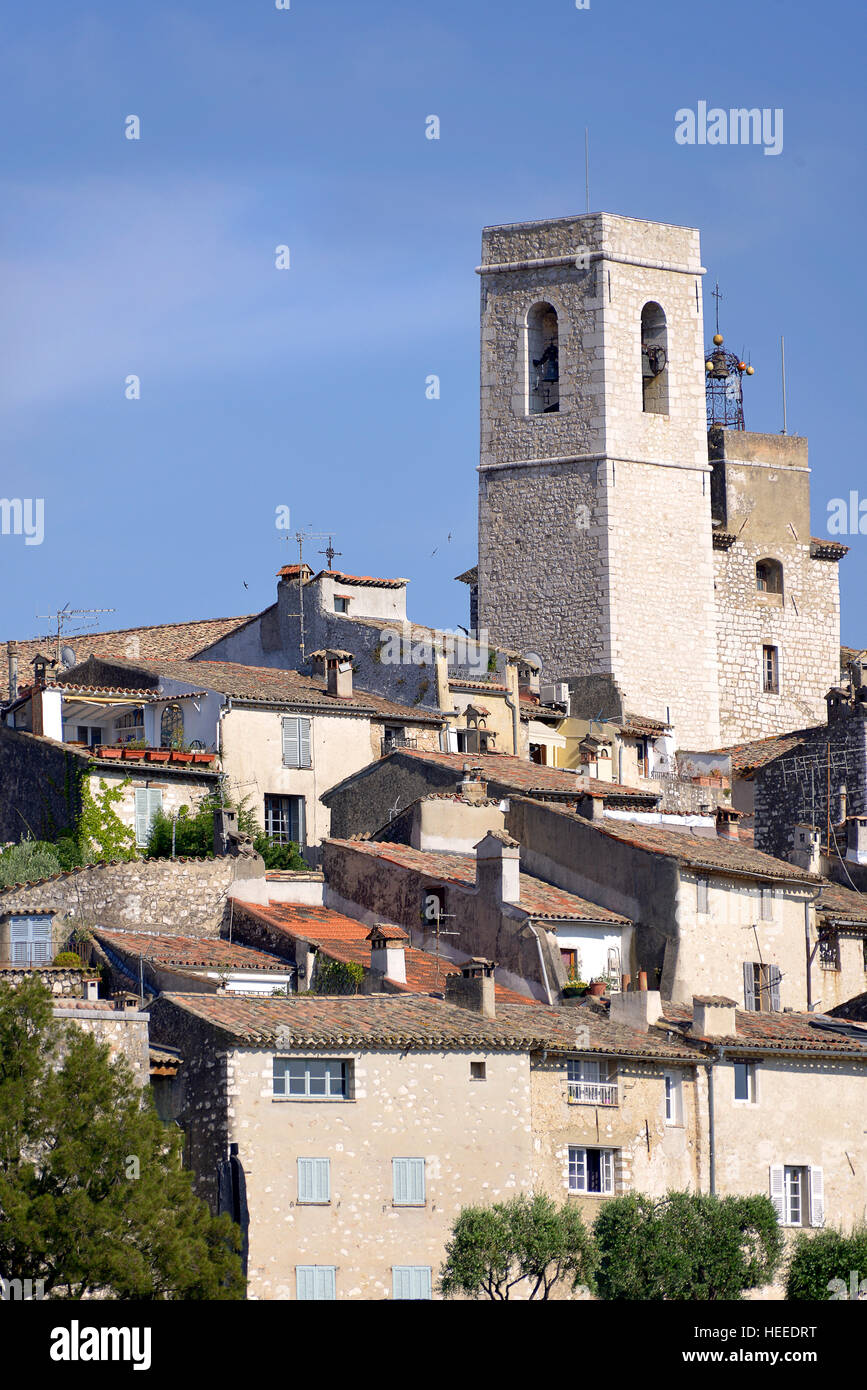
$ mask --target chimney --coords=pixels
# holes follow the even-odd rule
[[[10,640],[7,644],[9,684],[9,696],[10,700],[16,698],[18,691],[18,641]]]
[[[370,966],[372,971],[399,983],[406,984],[405,949],[410,939],[407,933],[400,928],[386,923],[377,923],[367,935],[366,940],[370,942],[371,954]]]
[[[696,1037],[730,1037],[736,1034],[736,1001],[723,996],[693,996],[693,1018],[691,1034]]]
[[[822,873],[821,838],[820,832],[811,825],[807,824],[799,824],[794,827],[793,846],[788,856],[790,862],[812,873],[818,874]]]
[[[459,794],[465,799],[474,803],[479,803],[487,799],[487,783],[483,779],[482,768],[478,766],[464,768],[464,778],[458,785]]]
[[[324,649],[311,654],[311,660],[314,664],[314,670],[318,666],[324,669],[328,694],[340,698],[350,698],[353,693],[353,656],[351,652],[335,649]]]
[[[838,794],[838,813],[836,821],[837,825],[846,823],[848,812],[848,791],[846,785],[842,784],[839,789]]]
[[[447,1002],[472,1010],[488,1018],[496,1017],[494,969],[494,963],[482,957],[475,957],[463,963],[460,975],[449,975],[446,980],[445,998]]]
[[[730,806],[718,805],[716,813],[716,829],[718,837],[733,840],[739,840],[739,827],[738,822],[742,813]]]
[[[518,903],[520,899],[520,850],[519,843],[502,830],[488,832],[475,847],[476,857],[476,886],[481,895],[489,895],[498,906],[504,903]]]
[[[848,691],[841,687],[833,687],[826,693],[827,721],[829,725],[845,715],[848,705]]]
[[[98,1000],[99,978],[85,979],[83,982],[83,998],[86,1000]]]
[[[858,864],[867,864],[867,816],[856,815],[848,817],[847,824],[847,845],[846,860]]]
[[[663,1018],[661,995],[659,990],[646,990],[646,972],[639,972],[639,989],[614,993],[610,996],[609,1018],[612,1023],[619,1023],[643,1032]]]

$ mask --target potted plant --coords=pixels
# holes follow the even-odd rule
[[[601,976],[597,976],[592,979],[588,987],[587,992],[590,996],[595,997],[601,996],[605,993],[607,986],[607,981],[605,977]]]
[[[154,762],[168,762],[171,756],[171,749],[148,749],[147,756],[147,760]]]
[[[97,756],[103,759],[120,759],[122,756],[122,748],[118,746],[99,745],[93,750]]]
[[[570,976],[562,991],[564,998],[572,998],[580,996],[586,993],[588,986],[586,982],[577,978]]]

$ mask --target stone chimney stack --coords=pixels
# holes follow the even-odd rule
[[[458,785],[458,791],[463,798],[474,803],[479,803],[487,799],[487,783],[483,779],[482,768],[478,766],[464,768],[464,777]]]
[[[494,969],[494,963],[482,957],[473,957],[462,965],[460,976],[448,975],[446,982],[445,997],[446,1001],[474,1011],[488,1018],[496,1017]]]
[[[401,984],[406,984],[406,974],[405,951],[410,939],[407,933],[400,928],[386,923],[378,923],[368,934],[366,939],[370,942],[371,952],[371,971]]]
[[[794,837],[793,846],[788,855],[790,862],[812,873],[818,874],[822,873],[821,837],[820,832],[811,825],[805,824],[799,824],[794,827]]]
[[[867,864],[867,816],[857,815],[848,817],[847,824],[847,845],[846,860],[858,864]]]
[[[733,840],[739,840],[739,821],[741,813],[737,811],[732,807],[720,805],[717,809],[716,816],[716,828],[718,837]]]
[[[501,829],[488,832],[475,847],[476,857],[476,884],[480,894],[488,895],[495,904],[520,902],[520,844]]]
[[[723,996],[693,996],[693,1018],[691,1034],[697,1037],[730,1037],[736,1034],[736,1001]]]
[[[646,989],[646,972],[640,972],[638,978],[639,986],[636,990],[618,992],[611,995],[609,1017],[611,1022],[620,1023],[641,1031],[645,1031],[664,1017],[660,991]]]
[[[17,695],[19,679],[18,674],[18,666],[19,662],[17,641],[11,640],[7,643],[9,686],[9,699],[15,699]]]

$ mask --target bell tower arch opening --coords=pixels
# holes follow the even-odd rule
[[[528,385],[527,400],[527,413],[531,415],[559,412],[559,324],[557,312],[549,302],[538,302],[528,311],[526,323],[527,363],[526,379]]]
[[[641,314],[641,351],[643,412],[669,415],[668,371],[668,340],[666,314],[658,303],[651,301],[644,305]]]

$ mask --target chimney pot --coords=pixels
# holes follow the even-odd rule
[[[646,971],[638,971],[638,991],[647,992],[647,975]]]
[[[474,957],[462,964],[460,975],[449,974],[446,981],[445,997],[446,1001],[479,1013],[485,1017],[492,1018],[496,1017],[494,963],[484,957]]]
[[[409,941],[409,936],[402,929],[387,923],[379,923],[373,927],[367,936],[371,949],[371,971],[402,984],[406,983],[405,949]]]
[[[734,840],[739,840],[739,821],[741,813],[730,806],[719,805],[716,811],[716,829],[719,837]]]

